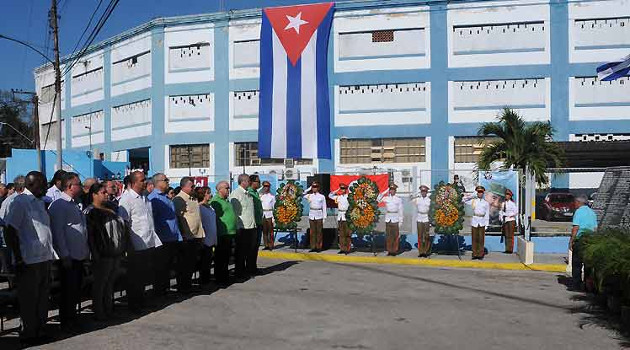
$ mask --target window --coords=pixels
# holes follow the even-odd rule
[[[170,145],[170,168],[208,168],[210,164],[209,144],[195,144],[191,145]]]
[[[285,165],[284,159],[262,159],[258,158],[258,146],[257,142],[244,142],[242,143],[235,143],[235,150],[236,166],[248,166],[271,165]],[[308,159],[302,159],[293,161],[295,165],[303,165],[312,164],[312,160]]]
[[[393,42],[394,40],[394,31],[392,30],[381,30],[377,31],[373,31],[372,34],[372,42]]]
[[[389,163],[417,163],[426,161],[426,147],[424,138],[388,138],[386,139],[342,139],[340,143],[341,153],[340,158],[341,164]]]
[[[475,163],[477,162],[482,151],[487,145],[492,143],[497,140],[497,138],[487,137],[489,138],[479,137],[455,137],[455,146],[454,144],[455,155],[454,157],[455,163]]]

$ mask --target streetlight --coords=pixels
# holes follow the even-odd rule
[[[94,166],[93,161],[92,139],[91,134],[92,129],[91,124],[91,117],[90,115],[89,121],[90,125],[88,126],[84,126],[89,132],[89,150],[88,155],[90,159],[90,176],[93,177],[93,170]]]
[[[5,126],[5,125],[9,127],[13,130],[31,143],[34,144],[34,141],[22,133],[17,129],[10,124],[9,124],[5,122],[0,122],[0,126]],[[1,127],[0,130],[1,132]]]

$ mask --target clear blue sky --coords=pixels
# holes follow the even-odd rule
[[[95,42],[101,41],[133,27],[149,21],[153,18],[216,12],[222,9],[241,9],[315,2],[320,2],[324,0],[121,0],[101,32]],[[51,37],[47,45],[48,31],[47,15],[51,4],[51,0],[6,0],[1,3],[0,20],[0,34],[16,38],[28,42],[43,52],[48,48],[49,57],[53,57]],[[14,88],[29,90],[34,90],[33,68],[43,64],[44,59],[36,53],[25,47],[0,38],[0,90],[7,90]],[[70,53],[76,44],[99,0],[58,0],[60,19],[60,47],[62,56]],[[102,10],[110,0],[103,0]]]

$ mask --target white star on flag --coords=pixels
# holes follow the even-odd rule
[[[299,34],[300,30],[300,26],[301,26],[310,22],[305,21],[301,19],[302,12],[300,12],[294,17],[287,15],[286,14],[286,18],[290,21],[287,25],[284,30],[288,30],[292,28],[295,29],[296,33]]]

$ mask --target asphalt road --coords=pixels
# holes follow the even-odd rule
[[[154,311],[136,319],[121,318],[116,325],[94,325],[83,333],[41,347],[47,349],[352,349],[556,349],[618,349],[624,340],[616,335],[607,322],[583,301],[581,294],[568,292],[555,274],[524,271],[471,270],[375,265],[342,265],[323,262],[285,262],[262,260],[268,274],[227,288],[194,295],[187,299],[164,299],[164,304],[154,301]]]

